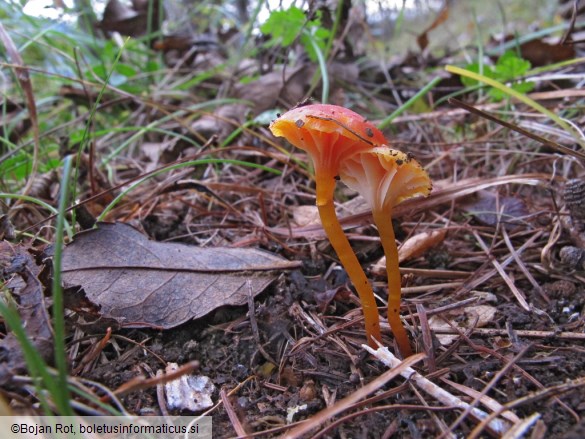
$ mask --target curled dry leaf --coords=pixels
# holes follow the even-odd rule
[[[528,209],[524,201],[516,197],[502,196],[486,191],[479,191],[475,200],[463,204],[463,209],[473,216],[480,222],[486,225],[494,227],[500,222],[508,229],[520,226],[523,222],[523,218],[529,215]]]
[[[90,315],[95,319],[115,319],[124,327],[156,327],[168,329],[192,319],[201,317],[221,306],[246,304],[249,293],[256,295],[265,289],[282,270],[298,267],[301,263],[288,261],[280,257],[257,249],[239,248],[201,248],[182,244],[154,242],[129,225],[120,223],[100,223],[98,228],[79,233],[63,251],[62,278],[66,287],[82,286],[86,298],[100,309],[99,315]]]
[[[446,315],[438,316],[432,316],[429,320],[429,325],[432,330],[438,332],[448,331],[452,327],[459,327],[463,329],[468,329],[471,327],[484,327],[493,320],[497,311],[495,307],[488,305],[477,305],[464,308],[460,310],[456,310]],[[459,337],[456,335],[438,334],[437,338],[442,345],[449,345]],[[460,317],[463,313],[464,319],[454,319]],[[444,320],[449,319],[449,324]]]
[[[408,238],[399,249],[398,253],[399,257],[399,262],[402,262],[422,256],[424,254],[430,249],[438,245],[444,240],[447,230],[445,229],[439,229],[420,233]],[[378,276],[382,276],[386,274],[386,260],[383,256],[372,268],[372,274]]]
[[[284,97],[291,102],[295,102],[301,100],[304,94],[306,78],[311,76],[308,72],[309,66],[302,66],[293,70],[277,71],[263,75],[253,82],[237,85],[233,92],[233,97],[243,102],[230,104],[218,107],[212,114],[205,115],[193,123],[191,128],[206,138],[217,135],[221,141],[238,126],[244,123],[247,116],[254,117],[263,112],[275,107],[280,99]],[[253,105],[243,103],[245,100]]]
[[[295,226],[302,227],[313,225],[320,225],[321,223],[319,216],[318,210],[317,206],[313,205],[301,205],[299,206],[295,206],[292,210],[292,216],[293,214],[292,222]]]
[[[38,266],[27,249],[20,245],[13,245],[3,240],[0,244],[0,282],[7,281],[6,287],[14,292],[18,303],[17,310],[28,338],[44,360],[50,361],[53,353],[53,336],[48,313],[45,307],[44,294],[44,287],[41,281],[44,267]],[[23,373],[26,369],[25,358],[20,345],[16,337],[11,331],[0,342],[0,385],[5,385],[10,382],[14,375]]]

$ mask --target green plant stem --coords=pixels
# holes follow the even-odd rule
[[[326,61],[324,56],[321,50],[316,42],[312,36],[306,30],[305,33],[308,37],[317,57],[319,67],[321,74],[322,86],[322,90],[321,103],[326,104],[328,100],[329,92],[329,80]],[[315,78],[315,84],[318,80],[318,78]]]
[[[412,355],[412,349],[405,329],[400,318],[401,292],[401,278],[399,268],[398,250],[396,245],[395,236],[391,220],[391,212],[373,211],[373,215],[374,221],[378,229],[386,259],[386,267],[388,280],[388,321],[399,348],[401,355],[405,358]]]
[[[420,98],[433,88],[440,82],[442,78],[436,77],[428,83],[412,97],[397,109],[379,123],[377,126],[380,130],[387,128],[391,124],[393,120],[409,108]]]
[[[52,308],[53,314],[54,341],[55,363],[58,372],[57,383],[59,388],[58,397],[60,401],[58,405],[61,409],[66,411],[60,414],[66,416],[73,416],[74,414],[69,404],[70,396],[67,380],[68,373],[67,368],[67,356],[65,344],[65,339],[66,333],[65,329],[64,304],[63,292],[61,282],[61,269],[64,234],[64,218],[68,203],[69,193],[68,189],[71,170],[72,156],[68,156],[64,159],[63,172],[60,188],[59,213],[57,217],[56,226],[54,251],[53,262],[53,273],[52,292],[53,304]]]
[[[496,88],[506,94],[517,99],[535,110],[548,117],[555,122],[566,131],[572,135],[576,142],[585,148],[585,141],[575,129],[561,118],[535,101],[511,88],[504,85],[497,81],[487,77],[456,66],[448,65],[445,68],[448,72],[453,73],[473,79]]]

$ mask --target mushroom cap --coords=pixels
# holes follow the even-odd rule
[[[362,194],[372,209],[379,212],[390,211],[396,205],[407,199],[420,196],[427,197],[432,189],[432,184],[429,176],[419,163],[409,154],[386,147],[377,147],[355,155],[341,164],[340,173],[341,178],[347,186]]]
[[[350,110],[340,106],[321,104],[312,104],[294,108],[279,117],[271,123],[270,128],[274,136],[286,138],[293,145],[307,152],[313,160],[316,172],[327,170],[337,176],[340,163],[355,154],[388,143],[381,131],[361,116]]]

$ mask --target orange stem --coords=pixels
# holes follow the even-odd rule
[[[320,175],[317,179],[317,204],[322,224],[330,242],[358,293],[362,306],[364,316],[366,333],[369,347],[376,348],[379,346],[372,339],[381,342],[381,334],[378,310],[372,287],[365,274],[337,218],[333,201],[333,190],[335,183],[333,176],[326,176]]]
[[[373,217],[379,233],[386,259],[386,266],[388,281],[388,321],[398,345],[401,355],[405,358],[412,355],[412,351],[408,336],[400,318],[401,288],[401,278],[399,270],[399,266],[398,251],[391,219],[391,212],[373,211]]]

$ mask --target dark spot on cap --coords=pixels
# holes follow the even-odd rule
[[[396,162],[397,165],[400,166],[404,163],[404,161],[400,159],[397,159]]]
[[[374,135],[373,131],[370,127],[366,128],[366,135],[369,137],[373,137]]]
[[[340,181],[340,177],[341,176],[337,175],[333,178],[337,181]]]
[[[281,114],[280,113],[276,113],[277,118],[280,118],[281,116]]]
[[[302,128],[304,125],[305,124],[303,120],[299,119],[295,122],[295,124],[298,128]]]

